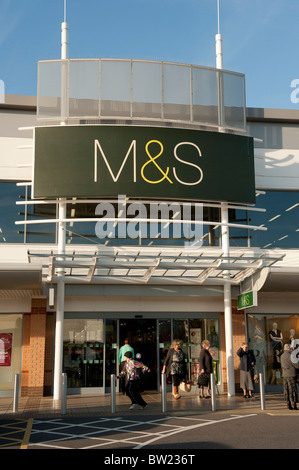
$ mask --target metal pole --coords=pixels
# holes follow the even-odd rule
[[[235,396],[234,364],[233,353],[233,340],[232,317],[231,287],[229,283],[225,281],[224,288],[224,303],[225,325],[226,356],[227,374],[228,396]],[[220,11],[219,0],[217,0],[217,9],[218,31],[215,38],[216,42],[216,69],[223,70],[222,36],[220,32]],[[221,230],[221,237],[223,257],[230,257],[229,232],[229,226],[227,225],[222,225]],[[221,222],[224,224],[229,224],[228,208],[226,203],[221,203]],[[222,116],[223,99],[222,94],[222,85],[220,88],[220,102],[218,106],[220,106],[220,116]],[[220,126],[219,128],[219,132],[225,132],[224,128]],[[226,278],[229,278],[229,271],[225,271]],[[220,119],[220,125],[222,125],[222,117]],[[221,74],[219,78],[221,81]]]
[[[64,373],[62,375],[62,414],[66,414],[66,410],[67,394],[67,375],[68,374]]]
[[[18,406],[19,388],[19,375],[17,374],[15,374],[14,389],[14,394],[13,407],[13,411],[14,413],[18,411]]]
[[[64,305],[65,287],[63,279],[58,279],[57,286],[57,305],[56,314],[55,337],[55,351],[54,374],[54,386],[53,390],[54,406],[61,398],[61,383],[63,348],[63,333],[64,311]],[[58,213],[59,217],[57,238],[58,246],[58,251],[62,256],[65,252],[66,238],[66,233],[65,228],[67,224],[63,221],[66,217],[66,204],[65,199],[59,199],[58,206]],[[67,64],[62,64],[62,79],[61,102],[61,114],[65,119],[67,115],[66,77]],[[61,60],[68,60],[68,25],[65,21],[61,24]],[[64,277],[64,271],[62,267],[57,273],[59,277]],[[66,0],[64,1],[64,21],[66,20]],[[67,121],[63,120],[60,125],[65,125]],[[63,256],[59,260],[64,260]]]
[[[211,373],[210,376],[211,395],[211,401],[212,411],[216,411],[216,398],[215,381],[215,377],[214,373]]]
[[[259,378],[260,390],[261,408],[261,410],[265,410],[265,391],[264,378],[262,373],[259,373]]]
[[[116,390],[115,383],[115,374],[111,374],[111,412],[114,413],[115,413],[116,409],[115,400],[115,388]]]
[[[64,310],[64,281],[59,279],[57,283],[57,300],[56,317],[55,340],[55,352],[54,375],[54,403],[61,400],[61,376],[62,372],[63,352],[63,332]]]
[[[162,404],[162,412],[166,412],[166,374],[161,374],[161,384]]]

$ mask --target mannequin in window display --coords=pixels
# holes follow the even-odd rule
[[[270,375],[270,384],[277,384],[277,379],[281,378],[281,374],[280,371],[281,367],[280,358],[283,349],[282,347],[283,337],[282,333],[278,328],[277,322],[272,324],[272,329],[269,333],[270,341],[271,339],[270,345],[272,356],[270,359],[271,362],[270,367],[271,370]]]
[[[290,329],[289,331],[290,335],[289,344],[290,344],[292,349],[296,349],[298,346],[299,340],[296,340],[295,337],[296,333],[294,329]]]
[[[218,347],[218,336],[215,330],[215,326],[211,325],[213,326],[210,326],[210,334],[208,334],[208,341],[210,342],[210,346],[213,347]]]
[[[254,318],[251,328],[252,333],[250,335],[250,344],[251,348],[254,352],[256,360],[255,370],[256,374],[264,373],[267,361],[267,345],[266,336],[263,327],[262,327],[258,318]]]
[[[271,341],[271,348],[272,350],[279,349],[277,350],[282,350],[282,347],[283,337],[282,333],[279,329],[278,331],[278,327],[277,323],[273,323],[272,328],[273,329],[269,332],[269,336]]]

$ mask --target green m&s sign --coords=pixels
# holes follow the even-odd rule
[[[257,300],[257,291],[249,291],[238,296],[238,310],[239,310],[251,307],[256,306],[258,305]]]

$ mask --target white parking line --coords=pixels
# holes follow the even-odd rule
[[[186,426],[182,429],[171,431],[165,436],[158,436],[142,444],[141,444],[134,448],[135,449],[140,449],[160,439],[165,437],[169,437],[178,433],[187,431],[205,426],[209,426],[208,425],[221,423],[225,421],[228,421],[236,419],[240,419],[248,417],[256,416],[256,414],[249,414],[251,415],[233,416],[231,418],[227,418],[215,421],[213,420],[204,423],[196,424],[190,426]]]
[[[90,449],[110,446],[118,447],[122,444],[130,444],[133,449],[141,449],[159,440],[167,438],[173,435],[213,424],[254,416],[257,414],[250,414],[248,415],[231,415],[231,417],[219,420],[177,416],[164,416],[158,419],[143,421],[118,417],[113,419],[109,418],[105,418],[77,423],[64,422],[59,420],[35,420],[34,424],[35,428],[32,429],[32,436],[40,434],[47,438],[41,442],[29,443],[28,447],[32,447],[36,446],[55,449],[69,449],[73,447],[66,444],[69,440],[81,440],[88,439],[93,442],[79,449]],[[38,429],[38,425],[48,423],[55,426],[48,429]],[[78,427],[83,428],[87,432],[79,433],[75,433],[71,430]],[[178,424],[177,420],[182,421],[195,421],[195,424]],[[119,439],[114,436],[101,435],[107,433],[120,433]],[[155,430],[155,435],[150,427],[159,426],[159,431]],[[105,426],[107,422],[117,426]],[[145,430],[137,430],[140,426],[144,426]],[[121,438],[121,434],[130,434],[126,437]],[[139,442],[141,438],[144,442]],[[170,420],[175,422],[166,422]],[[66,445],[63,445],[63,441]]]

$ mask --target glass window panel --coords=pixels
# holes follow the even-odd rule
[[[118,375],[117,366],[117,345],[118,347],[117,338],[117,320],[106,319],[106,346],[105,344],[106,349],[105,360],[105,382],[106,388],[111,386],[111,374]]]
[[[230,73],[223,72],[222,76],[223,80],[223,92],[224,114],[224,122],[225,126],[235,128],[242,129],[246,129],[245,114],[244,115],[245,103],[245,88],[244,77]]]
[[[65,111],[68,111],[62,108],[62,104],[61,97],[63,93],[67,96],[67,83],[65,77],[67,77],[67,69],[68,65],[67,62],[59,61],[53,61],[49,62],[39,62],[38,73],[38,99],[37,114],[38,118],[49,118],[62,117]]]
[[[19,226],[15,225],[15,221],[20,220],[24,220],[25,205],[16,206],[16,202],[22,197],[24,201],[24,195],[25,187],[18,187],[15,182],[11,183],[5,182],[1,182],[0,185],[0,243],[24,243],[24,225]]]
[[[130,117],[131,90],[131,63],[128,61],[107,61],[101,60],[101,108],[100,112],[101,116],[121,116]]]
[[[274,386],[282,386],[283,382],[281,370],[280,358],[283,351],[283,344],[288,343],[294,338],[298,348],[299,340],[299,319],[297,315],[274,315],[255,314],[247,316],[248,324],[249,344],[255,355],[256,360],[255,371],[256,374],[263,373],[266,379],[267,385]],[[282,342],[280,339],[280,334],[282,337]]]
[[[38,224],[30,224],[26,225],[25,231],[26,243],[56,243],[56,223],[48,223],[42,224],[36,223]],[[56,204],[31,204],[26,206],[27,210],[27,220],[50,219],[56,219]],[[31,190],[28,187],[28,200],[30,200],[30,194]]]
[[[192,67],[192,83],[193,105],[193,120],[199,122],[204,122],[217,125],[218,123],[218,71]]]
[[[159,320],[159,353],[160,365],[159,369],[160,371],[159,378],[162,371],[163,366],[169,349],[171,344],[171,320]],[[166,377],[167,383],[171,383],[171,377]]]
[[[82,61],[70,61],[69,78],[69,116],[99,116],[99,60],[88,61],[86,60]]]
[[[68,388],[103,387],[104,349],[104,321],[101,319],[64,319],[63,347],[64,349],[63,360],[63,369],[67,376],[67,384]]]
[[[73,222],[67,223],[66,230],[66,244],[97,244],[101,241],[97,237],[95,232],[96,222]]]
[[[233,248],[233,246],[250,246],[249,240],[250,234],[250,229],[244,228],[230,227],[229,231],[230,237],[230,244]],[[245,225],[249,224],[248,216],[249,218],[249,211],[233,209],[229,209],[229,222],[231,223]]]
[[[136,117],[161,118],[161,107],[162,87],[161,64],[145,62],[132,62],[132,108],[133,116]]]
[[[267,212],[258,212],[250,211],[248,214],[250,224],[258,226],[262,225],[267,227],[267,231],[254,230],[250,230],[250,237],[251,235],[250,245],[265,248],[299,248],[299,191],[267,191],[266,194],[262,194],[257,197],[256,206],[260,208],[265,208]]]
[[[166,119],[181,120],[190,120],[190,68],[176,65],[164,64],[163,67],[163,96],[164,118]]]

